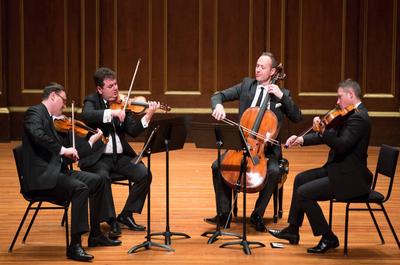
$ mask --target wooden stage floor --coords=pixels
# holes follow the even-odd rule
[[[341,244],[339,248],[322,255],[307,254],[306,249],[317,244],[320,239],[313,237],[307,220],[301,230],[300,244],[295,246],[284,243],[284,249],[272,249],[269,243],[278,241],[267,233],[257,232],[248,224],[248,240],[261,242],[267,245],[263,248],[252,248],[252,255],[245,255],[240,247],[220,249],[221,243],[236,240],[225,236],[213,244],[207,244],[207,238],[199,236],[205,231],[215,228],[204,222],[202,218],[215,216],[215,204],[210,165],[216,156],[215,150],[196,149],[193,144],[188,143],[183,150],[170,152],[170,226],[172,232],[183,232],[191,236],[190,240],[173,237],[171,246],[176,252],[169,252],[155,248],[132,254],[126,254],[130,248],[144,241],[145,232],[138,232],[123,230],[122,245],[117,247],[106,247],[86,248],[88,252],[95,256],[93,263],[98,264],[270,264],[400,264],[400,250],[397,246],[383,217],[377,213],[386,242],[383,246],[367,212],[351,212],[350,219],[349,252],[348,257],[343,256],[344,205],[336,205],[334,213],[334,231],[338,236]],[[6,252],[27,205],[25,201],[19,193],[19,186],[11,149],[20,142],[12,142],[0,144],[0,264],[69,264],[76,263],[65,258],[65,238],[64,228],[60,226],[61,211],[46,211],[40,212],[25,245],[21,243],[22,234],[17,242],[12,253]],[[293,178],[298,172],[322,165],[326,160],[328,149],[324,146],[284,149],[284,156],[290,160],[290,172],[285,185],[283,218],[275,224],[272,220],[272,201],[268,207],[264,219],[268,228],[284,228],[286,223],[292,190]],[[152,207],[151,214],[152,221],[151,226],[153,232],[165,231],[165,154],[153,154],[152,165],[153,178],[151,198]],[[399,182],[400,172],[398,168],[391,200],[387,205],[387,209],[396,230],[400,235],[400,193]],[[113,185],[117,214],[123,206],[127,195],[127,186]],[[375,171],[378,147],[369,147],[369,162],[370,170]],[[250,216],[256,198],[256,194],[249,194],[247,212]],[[135,215],[136,222],[146,224],[147,206],[141,215]],[[233,223],[228,231],[241,233],[241,223]],[[142,143],[131,143],[136,150],[140,150]],[[328,202],[322,202],[324,212],[328,213]],[[241,205],[242,196],[239,198],[239,216],[242,216]],[[153,238],[153,241],[163,243],[162,238]],[[87,236],[83,240],[83,246],[87,247]]]

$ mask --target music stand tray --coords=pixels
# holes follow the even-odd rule
[[[186,139],[188,126],[191,117],[187,116],[179,116],[181,117],[169,118],[171,119],[156,120],[150,124],[150,128],[159,127],[158,131],[153,143],[152,148],[153,153],[161,152],[165,152],[166,156],[166,227],[164,232],[151,233],[148,237],[157,236],[161,235],[165,237],[165,244],[170,246],[171,242],[171,236],[182,236],[186,238],[190,238],[190,236],[184,233],[178,232],[170,232],[169,215],[169,151],[182,149],[184,145]]]

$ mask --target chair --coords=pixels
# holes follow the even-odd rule
[[[283,186],[287,178],[287,174],[289,173],[289,163],[287,159],[283,158],[279,161],[279,168],[281,173],[281,177],[273,194],[273,205],[274,209],[273,220],[274,223],[277,223],[278,219],[282,218],[283,214],[283,208],[282,210],[283,200]],[[234,201],[233,209],[233,213],[234,217],[237,217],[238,208],[237,205],[237,200]],[[236,196],[236,191],[234,191],[233,196],[233,200]]]
[[[25,192],[23,186],[23,161],[22,157],[23,153],[22,144],[13,149],[13,152],[17,170],[17,174],[19,178],[20,188],[20,192],[26,201],[30,202],[29,203],[18,228],[11,244],[9,247],[8,251],[12,252],[13,248],[21,230],[24,224],[28,214],[32,210],[34,210],[34,213],[27,229],[23,238],[22,243],[25,243],[28,235],[34,222],[39,210],[45,210],[62,209],[64,212],[62,224],[65,220],[66,240],[66,246],[68,249],[69,243],[69,234],[68,217],[69,201],[57,201],[49,197],[38,196],[34,196],[28,192]],[[57,206],[42,206],[42,202],[47,202]],[[32,206],[37,203],[36,207]]]
[[[370,193],[367,195],[348,200],[336,200],[334,199],[330,201],[329,222],[329,226],[332,227],[332,217],[333,203],[346,203],[344,247],[344,255],[347,255],[348,233],[348,227],[349,211],[369,211],[370,214],[383,245],[385,242],[373,212],[375,211],[379,211],[383,212],[399,248],[400,248],[400,243],[398,238],[387,213],[383,204],[389,200],[391,193],[399,154],[399,150],[397,148],[386,145],[382,145],[380,149],[376,170],[374,175],[373,182]],[[385,195],[376,190],[376,186],[378,175],[386,176],[390,179],[388,185]],[[350,204],[354,203],[365,203],[368,208],[350,208]],[[371,208],[370,204],[374,204],[380,206],[380,208]]]

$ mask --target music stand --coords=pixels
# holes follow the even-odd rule
[[[137,251],[141,248],[145,248],[147,251],[150,247],[154,246],[158,247],[163,248],[169,251],[174,251],[174,249],[169,246],[155,242],[152,242],[150,236],[150,226],[151,222],[150,218],[151,202],[150,190],[152,189],[150,184],[147,196],[147,234],[146,241],[129,249],[128,252],[130,254]],[[147,165],[147,172],[149,177],[151,173],[150,169],[151,165],[151,159],[152,147],[158,131],[160,127],[158,126],[152,128],[150,135],[148,133],[147,139],[142,150],[138,156],[131,161],[136,164],[140,162],[142,157],[146,154],[148,162]]]
[[[238,143],[238,130],[234,127],[216,123],[212,124],[208,123],[200,123],[192,122],[192,137],[194,141],[197,148],[217,149],[217,157],[218,172],[221,172],[221,148],[228,149],[240,150],[242,145],[240,141]],[[220,218],[221,210],[218,206],[217,212],[216,229],[214,230],[204,232],[201,236],[207,236],[211,235],[207,243],[210,244],[214,243],[218,238],[220,236],[232,236],[242,238],[239,234],[229,232],[225,232],[221,231]],[[216,192],[217,202],[220,194]],[[215,137],[216,138],[208,137],[214,133]]]
[[[236,184],[239,188],[241,184],[240,182],[243,178],[243,185],[243,231],[242,240],[233,242],[227,242],[221,245],[220,248],[223,248],[227,246],[236,245],[242,245],[244,253],[248,255],[251,254],[250,245],[255,244],[253,245],[258,245],[262,247],[266,247],[264,243],[253,241],[247,241],[246,216],[246,193],[247,183],[246,179],[247,163],[247,158],[249,158],[253,164],[258,163],[258,157],[252,157],[249,148],[242,130],[240,128],[238,131],[237,127],[233,127],[236,131],[236,136],[239,140],[231,140],[236,144],[230,148],[235,149],[235,147],[239,141],[241,144],[241,148],[238,148],[243,150],[243,156],[240,167],[240,172],[238,180]],[[228,134],[227,130],[229,130],[227,126],[223,126],[218,130],[216,130],[216,137],[221,137],[225,134]],[[217,135],[219,131],[220,135]]]
[[[165,237],[165,244],[170,246],[171,242],[171,236],[182,236],[186,238],[190,238],[190,236],[184,233],[178,232],[171,232],[169,222],[169,151],[178,150],[183,148],[186,139],[188,123],[190,117],[186,116],[182,116],[173,118],[155,121],[149,127],[159,126],[159,131],[155,140],[154,141],[152,152],[164,152],[165,150],[166,156],[166,227],[164,232],[151,233],[149,237],[154,236],[158,236],[160,235]]]

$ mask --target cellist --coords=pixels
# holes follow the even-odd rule
[[[271,83],[273,77],[277,72],[278,62],[272,53],[265,52],[258,58],[255,70],[255,79],[251,78],[245,78],[238,84],[219,92],[212,96],[211,100],[212,110],[212,116],[217,120],[225,120],[226,114],[223,106],[223,102],[239,100],[239,120],[246,109],[257,106],[261,106],[264,100],[268,100],[268,108],[276,115],[279,124],[278,129],[282,123],[285,115],[293,122],[299,122],[302,116],[300,110],[291,97],[288,89],[281,88],[277,85]],[[282,157],[282,151],[280,145],[267,145],[264,151],[268,161],[267,171],[268,179],[266,185],[260,192],[253,211],[251,215],[251,222],[257,231],[265,231],[266,229],[263,219],[264,212],[280,178],[279,164],[278,162]],[[230,221],[229,214],[231,210],[232,191],[224,182],[218,171],[216,160],[212,165],[213,182],[216,195],[216,206],[221,226],[229,227]],[[217,216],[205,219],[206,222],[215,224],[218,220]]]

